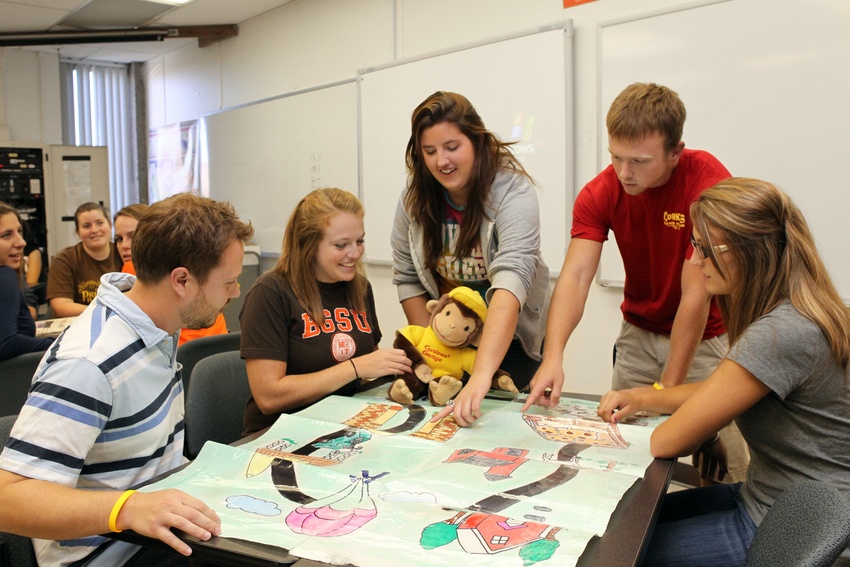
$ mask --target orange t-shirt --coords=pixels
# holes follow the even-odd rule
[[[202,337],[228,333],[223,313],[219,313],[213,325],[207,328],[201,329],[191,329],[183,328],[181,330],[178,342],[178,347],[186,342]],[[135,269],[131,260],[123,265],[122,272],[135,275]]]

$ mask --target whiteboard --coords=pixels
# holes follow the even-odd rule
[[[599,168],[607,163],[607,137],[604,121],[609,104],[624,87],[635,81],[660,83],[677,91],[689,110],[683,137],[688,147],[708,150],[721,160],[734,175],[761,178],[776,184],[793,198],[809,222],[821,254],[843,299],[850,299],[850,261],[845,230],[850,203],[846,157],[850,147],[850,104],[846,101],[850,83],[850,4],[845,0],[819,0],[811,3],[769,0],[735,0],[653,15],[642,19],[601,24],[599,31]],[[623,272],[610,255],[603,258],[602,278],[614,280]]]
[[[518,140],[513,151],[537,183],[541,214],[542,257],[551,268],[558,269],[563,261],[568,233],[567,227],[574,195],[572,181],[572,28],[570,22],[562,22],[546,29],[412,60],[403,61],[384,67],[361,70],[358,77],[361,105],[361,193],[366,211],[366,259],[383,264],[391,261],[390,234],[397,201],[406,186],[405,150],[410,134],[411,111],[426,98],[438,90],[458,92],[470,100],[488,128],[504,140]]]
[[[354,193],[358,193],[357,106],[356,82],[352,79],[346,82],[299,92],[203,117],[201,136],[205,146],[207,170],[203,175],[204,187],[210,197],[231,202],[242,219],[251,221],[255,230],[254,242],[260,246],[263,253],[280,253],[285,225],[292,211],[302,197],[314,189],[322,187],[338,187]]]

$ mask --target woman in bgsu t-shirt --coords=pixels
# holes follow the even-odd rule
[[[400,349],[377,349],[381,337],[371,287],[363,271],[361,260],[364,250],[363,207],[354,195],[340,189],[317,189],[299,202],[287,223],[281,255],[275,267],[258,279],[246,296],[240,316],[241,335],[241,355],[245,359],[252,395],[246,406],[244,434],[249,434],[271,425],[280,414],[299,410],[331,394],[350,395],[356,392],[359,380],[412,371],[411,362]]]

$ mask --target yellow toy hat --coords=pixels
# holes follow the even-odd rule
[[[486,320],[487,306],[484,300],[479,293],[465,286],[458,286],[448,292],[448,296],[458,301],[473,310],[480,318],[482,323]]]

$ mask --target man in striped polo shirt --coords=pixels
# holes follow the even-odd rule
[[[134,492],[127,489],[183,464],[183,393],[175,358],[179,329],[209,327],[229,300],[238,296],[244,245],[253,235],[252,225],[241,222],[230,204],[182,193],[152,206],[137,226],[132,251],[138,277],[114,273],[103,275],[96,299],[52,345],[37,370],[30,393],[0,457],[0,530],[33,537],[40,565],[153,565],[186,564],[191,549],[170,531],[172,527],[204,540],[220,533],[220,519],[206,504],[180,491]],[[183,555],[146,550],[97,535],[127,529],[161,540]]]

